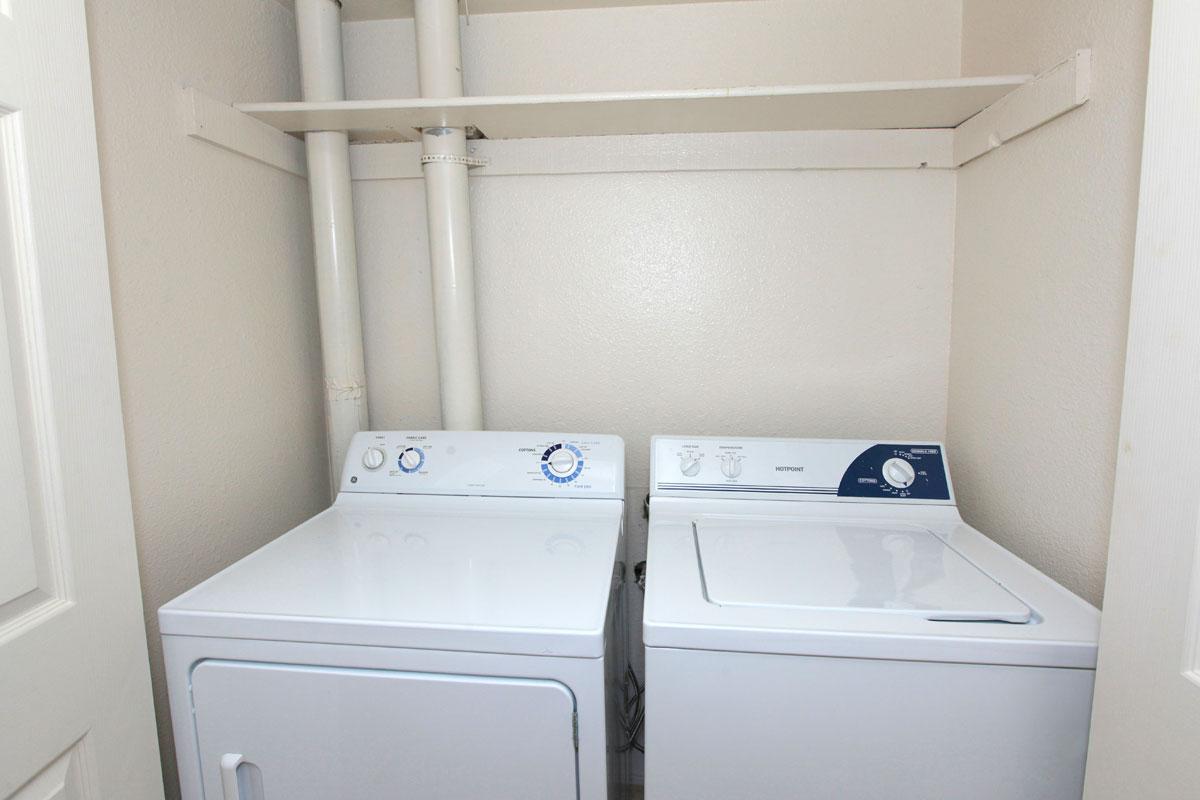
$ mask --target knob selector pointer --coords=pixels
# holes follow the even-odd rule
[[[368,470],[376,470],[383,466],[386,461],[387,457],[385,450],[381,447],[372,446],[365,451],[362,458],[362,465]]]
[[[721,457],[721,469],[726,478],[733,479],[739,477],[742,472],[742,467],[741,463],[742,459],[739,455],[728,454]]]
[[[910,462],[903,458],[893,457],[885,462],[882,469],[883,476],[887,483],[896,489],[905,489],[911,486],[915,481],[916,475],[915,470]]]
[[[402,452],[399,459],[399,465],[401,470],[408,473],[416,472],[424,463],[424,453],[421,449],[410,447]]]
[[[583,472],[585,459],[583,451],[577,446],[568,442],[560,442],[550,446],[543,452],[540,462],[541,472],[545,478],[556,484],[568,484],[577,479]]]
[[[570,474],[575,470],[577,459],[575,455],[569,450],[565,448],[560,448],[552,453],[547,460],[547,464],[551,472],[559,476],[565,476]]]

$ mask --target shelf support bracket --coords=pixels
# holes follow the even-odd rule
[[[305,146],[300,140],[252,117],[191,87],[183,87],[179,100],[184,129],[187,136],[245,156],[266,165],[303,178],[307,176]]]
[[[1091,71],[1091,50],[1079,50],[1069,58],[1026,83],[959,125],[954,131],[954,166],[961,166],[1042,125],[1086,103],[1089,98]]]

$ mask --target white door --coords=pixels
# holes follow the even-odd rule
[[[162,797],[135,552],[116,369],[83,0],[0,0],[0,479],[0,798],[27,800],[141,800]]]
[[[1124,398],[1108,572],[1085,796],[1091,800],[1175,800],[1200,796],[1200,506],[1200,49],[1200,4],[1192,0],[1158,0],[1154,4],[1144,150]]]

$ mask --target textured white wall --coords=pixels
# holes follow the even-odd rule
[[[964,516],[1002,543],[1093,603],[1100,603],[1103,587],[1120,407],[1137,200],[1149,23],[1150,0],[967,0],[964,7],[963,74],[1035,72],[1053,65],[1077,48],[1092,47],[1094,70],[1090,103],[963,168],[959,173],[948,428],[948,446]]]
[[[168,798],[178,796],[155,613],[159,605],[319,510],[328,502],[315,299],[306,187],[302,180],[185,137],[176,110],[177,87],[190,84],[227,101],[298,96],[293,15],[277,3],[255,0],[216,3],[187,0],[93,0],[88,11],[103,195],[134,513]]]
[[[647,492],[649,437],[655,433],[942,437],[945,416],[955,177],[947,171],[889,171],[627,174],[479,178],[471,186],[486,422],[491,428],[612,431],[625,437],[631,498]],[[355,186],[372,423],[383,428],[440,425],[422,183],[417,181],[362,181]]]

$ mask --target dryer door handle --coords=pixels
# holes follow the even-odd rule
[[[242,796],[240,791],[237,772],[239,766],[247,762],[242,754],[227,753],[221,757],[220,764],[221,780],[224,800],[242,800]]]

